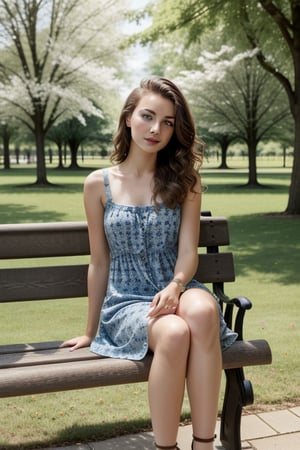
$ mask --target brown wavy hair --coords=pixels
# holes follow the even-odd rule
[[[138,104],[142,96],[150,92],[158,94],[171,101],[175,106],[175,119],[174,132],[167,146],[158,152],[156,167],[154,178],[153,199],[157,206],[157,197],[161,198],[164,204],[170,208],[174,208],[183,203],[186,197],[189,192],[195,192],[194,188],[197,181],[197,173],[202,163],[202,159],[204,147],[202,143],[196,139],[195,127],[193,118],[186,100],[181,92],[175,84],[166,78],[160,77],[152,77],[147,79],[142,80],[139,87],[135,88],[128,97],[121,112],[118,128],[113,140],[114,150],[111,156],[111,162],[117,164],[126,160],[129,151],[131,139],[131,128],[126,125],[126,119],[131,115]]]

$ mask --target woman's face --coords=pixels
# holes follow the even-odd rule
[[[173,135],[175,122],[175,105],[169,100],[163,97],[159,94],[151,93],[146,93],[140,100],[132,114],[126,120],[126,125],[131,128],[131,136],[132,140],[131,145],[139,148],[144,151],[152,153],[156,153],[165,147],[168,143]]]

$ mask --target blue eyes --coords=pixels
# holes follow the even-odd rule
[[[142,118],[147,121],[151,121],[153,118],[154,117],[150,114],[144,114],[146,113],[142,114]],[[171,127],[175,126],[173,125],[175,124],[171,121],[166,119],[163,123],[168,126]]]
[[[152,116],[148,114],[142,114],[142,118],[146,119],[144,120],[149,120],[149,122],[152,118]]]

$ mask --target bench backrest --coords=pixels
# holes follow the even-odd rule
[[[89,253],[89,246],[87,226],[85,222],[57,222],[53,223],[19,224],[0,225],[0,260],[14,260],[0,264],[0,302],[71,298],[83,297],[87,296],[87,272],[88,262],[86,257]],[[195,278],[204,283],[212,283],[213,287],[229,281],[234,281],[234,268],[232,254],[227,252],[219,253],[219,247],[229,245],[228,225],[226,219],[221,217],[207,217],[201,216],[201,229],[199,241],[199,265]]]

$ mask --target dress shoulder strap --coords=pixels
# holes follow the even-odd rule
[[[112,199],[110,188],[109,184],[108,171],[107,169],[102,169],[103,176],[104,180],[105,188],[107,199],[107,201],[111,201]]]

